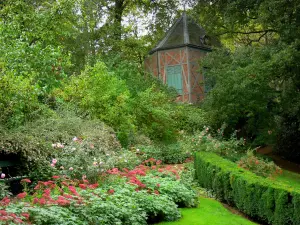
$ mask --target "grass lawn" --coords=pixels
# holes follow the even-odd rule
[[[283,173],[279,176],[274,179],[289,186],[292,188],[295,188],[300,189],[300,174],[299,174],[285,170],[283,170]]]
[[[198,208],[186,209],[181,209],[182,217],[179,221],[171,222],[164,222],[158,224],[160,225],[252,225],[256,224],[238,215],[234,214],[227,209],[219,202],[213,199],[205,198],[200,196],[200,203]]]

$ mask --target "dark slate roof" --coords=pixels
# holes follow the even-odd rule
[[[211,50],[210,46],[207,43],[207,39],[205,30],[200,26],[191,18],[187,16],[185,12],[182,15],[174,24],[169,30],[164,38],[159,42],[157,46],[150,51],[150,54],[158,50],[161,50],[175,48],[185,46],[189,46],[207,50]]]

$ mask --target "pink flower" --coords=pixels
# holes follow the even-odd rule
[[[97,183],[93,184],[92,184],[88,186],[90,189],[94,189],[98,187],[100,185]]]
[[[70,167],[69,170],[72,171],[73,169],[73,167]]]
[[[59,176],[52,176],[53,179],[59,179],[61,177]]]
[[[18,194],[16,197],[20,199],[22,199],[26,197],[27,195],[27,193],[25,192]]]
[[[79,140],[76,136],[72,139],[74,142],[75,142]]]
[[[160,184],[159,183],[155,186],[160,187]]]
[[[112,189],[111,188],[108,192],[108,193],[113,194],[114,194],[115,191]]]
[[[1,179],[4,179],[6,175],[3,173],[1,173],[1,177],[0,175]]]
[[[19,182],[24,183],[31,183],[31,180],[29,179],[23,179]]]
[[[154,193],[157,195],[159,195],[159,191],[155,190],[154,189]]]
[[[57,163],[57,159],[53,158],[55,159],[52,159],[52,163],[55,164]]]
[[[55,167],[55,164],[51,163],[51,167]]]

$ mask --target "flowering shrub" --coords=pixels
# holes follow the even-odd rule
[[[192,152],[203,151],[208,151],[213,152],[230,159],[234,161],[235,160],[240,158],[240,153],[244,152],[245,146],[244,148],[245,143],[245,139],[238,139],[236,136],[236,132],[232,134],[230,139],[223,139],[223,133],[225,126],[221,127],[223,128],[218,129],[216,133],[213,133],[209,127],[204,127],[203,131],[196,133],[193,136],[182,134],[181,139],[182,146],[184,151],[192,153]]]
[[[137,165],[141,162],[137,156],[131,152],[126,150],[101,148],[101,143],[94,142],[88,139],[83,139],[76,137],[74,137],[71,143],[64,146],[60,143],[54,143],[52,147],[54,148],[55,152],[55,158],[52,158],[50,165],[58,170],[60,174],[65,175],[71,178],[81,179],[83,176],[93,182],[97,181],[100,174],[107,170],[115,167],[120,168],[132,168]]]
[[[254,155],[252,151],[248,151],[246,156],[242,157],[237,163],[238,163],[238,167],[243,168],[252,172],[260,176],[267,177],[274,177],[282,173],[282,169],[280,167],[276,166],[274,162],[272,161],[268,162],[259,158]]]
[[[24,192],[19,194],[13,201],[6,197],[0,201],[0,222],[8,223],[43,224],[67,224],[85,224],[106,224],[110,225],[121,224],[134,225],[151,223],[165,220],[169,221],[176,220],[181,216],[178,210],[177,205],[191,207],[196,205],[196,196],[189,186],[185,186],[180,180],[179,176],[181,168],[174,166],[165,166],[161,165],[161,161],[152,158],[131,170],[114,168],[102,173],[99,182],[91,183],[84,176],[79,179],[71,179],[67,176],[53,176],[51,180],[45,181],[39,181],[30,195],[27,185],[31,182],[29,179],[24,179],[20,182],[24,185]],[[59,158],[55,158],[50,162],[56,166],[59,162]]]

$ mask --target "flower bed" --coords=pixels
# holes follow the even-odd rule
[[[131,170],[127,169],[120,170],[115,168],[101,174],[99,181],[95,183],[90,183],[83,175],[82,179],[71,179],[65,176],[53,176],[53,179],[43,182],[39,181],[32,192],[27,187],[31,181],[27,179],[23,180],[24,188],[24,192],[19,194],[13,199],[6,197],[0,202],[0,223],[7,224],[13,223],[36,224],[126,224],[130,225],[152,223],[164,220],[169,221],[177,220],[180,216],[177,206],[193,207],[197,205],[197,200],[195,192],[188,186],[182,183],[179,178],[179,174],[175,166],[161,166],[159,161],[151,159]]]

